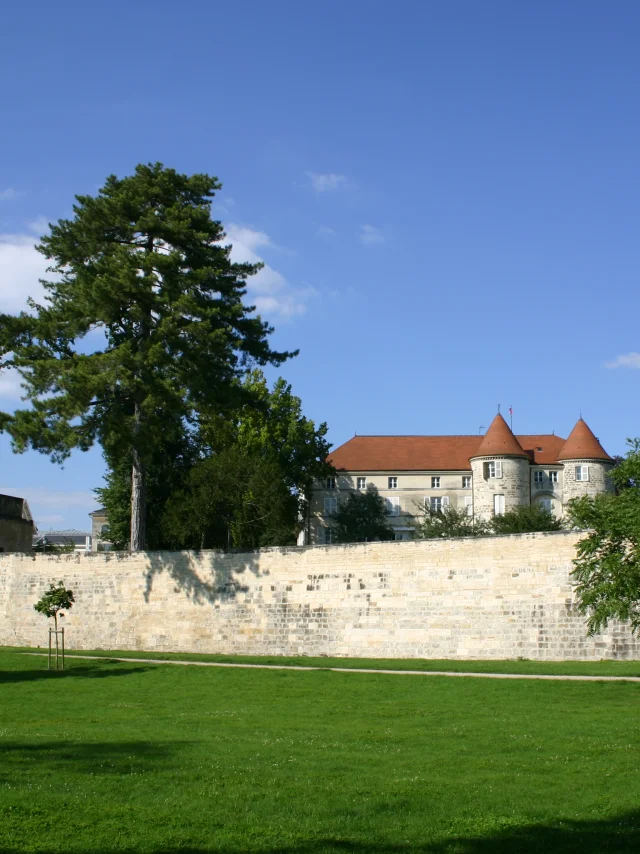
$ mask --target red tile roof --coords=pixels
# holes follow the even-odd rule
[[[356,436],[334,450],[328,459],[338,470],[351,471],[387,471],[391,472],[410,471],[470,471],[469,459],[477,454],[484,437],[477,435],[456,436]],[[554,464],[565,442],[562,437],[547,434],[517,435],[520,446],[531,461],[537,464]]]
[[[580,459],[608,460],[612,461],[612,459],[602,447],[598,440],[584,420],[580,418],[571,432],[558,457],[559,460]]]
[[[526,456],[525,452],[520,444],[512,432],[502,415],[498,413],[493,420],[474,456],[491,456],[501,454],[513,456]]]

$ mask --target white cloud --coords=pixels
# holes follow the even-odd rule
[[[631,352],[617,356],[615,360],[606,363],[606,368],[616,368],[623,367],[635,369],[640,369],[640,353],[636,352]]]
[[[220,216],[227,216],[231,213],[231,209],[235,207],[236,201],[231,197],[226,197],[222,199],[216,199],[213,204],[212,209],[214,220]]]
[[[385,237],[379,229],[371,225],[366,224],[361,226],[360,238],[362,243],[366,245],[377,245],[385,243]]]
[[[42,216],[38,216],[35,220],[31,221],[27,224],[30,230],[33,231],[36,235],[41,236],[45,233],[49,231],[49,223],[46,217]]]
[[[47,260],[34,249],[34,237],[26,234],[0,234],[0,313],[14,314],[27,309],[26,298],[31,295],[38,303],[42,301],[44,291],[38,280],[46,277]],[[304,313],[314,289],[307,287],[297,288],[291,285],[279,271],[265,262],[263,269],[248,280],[248,297],[260,313],[273,317],[288,318]],[[269,248],[281,251],[264,232],[230,223],[227,229],[227,242],[232,244],[232,260],[236,262],[264,263],[260,251]],[[20,391],[17,378],[4,372],[0,377],[0,395],[18,397]],[[47,230],[48,224],[42,216],[29,224],[29,228],[40,234]]]
[[[0,191],[0,201],[6,201],[16,199],[18,194],[16,192],[13,188],[7,188]]]
[[[316,237],[330,237],[335,235],[336,231],[332,228],[325,226],[320,226],[317,230],[315,234]]]
[[[313,188],[316,192],[329,192],[348,188],[350,185],[348,178],[344,175],[333,173],[328,173],[324,174],[308,171],[306,174],[310,181]]]
[[[27,308],[26,300],[29,295],[40,302],[44,292],[38,280],[46,275],[47,260],[34,249],[34,236],[2,234],[0,238],[0,312],[14,314]]]
[[[300,315],[306,312],[309,299],[316,293],[312,287],[294,288],[282,274],[265,262],[257,250],[268,248],[277,248],[266,233],[254,229],[230,223],[227,227],[227,237],[225,242],[232,244],[231,259],[237,263],[264,263],[263,267],[258,273],[247,280],[248,299],[255,305],[258,312],[265,315],[285,319]]]

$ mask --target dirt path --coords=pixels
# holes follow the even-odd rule
[[[255,669],[303,671],[327,671],[343,673],[424,676],[435,676],[502,679],[527,679],[557,681],[598,681],[621,682],[640,682],[640,676],[572,675],[519,674],[476,672],[404,670],[327,667],[292,665],[283,665],[172,660],[67,654],[67,658],[102,661],[106,660],[137,663],[190,666]],[[24,655],[47,657],[47,653],[20,652]]]

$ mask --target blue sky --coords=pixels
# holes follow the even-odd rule
[[[275,327],[274,346],[301,349],[300,357],[281,368],[312,419],[327,421],[335,446],[357,433],[427,434],[474,433],[490,423],[498,404],[513,406],[515,432],[555,432],[566,436],[581,411],[610,453],[624,453],[625,437],[640,434],[638,299],[640,158],[640,4],[628,2],[376,2],[190,2],[37,2],[3,6],[0,16],[4,36],[0,67],[4,79],[0,152],[0,311],[18,312],[28,294],[37,294],[41,261],[31,247],[46,222],[69,215],[74,194],[95,192],[108,174],[128,175],[138,162],[160,161],[182,171],[215,173],[224,184],[213,213],[224,222],[238,258],[260,258],[268,264],[250,292]],[[0,437],[0,491],[28,496],[40,527],[86,527],[103,469],[100,450],[75,454],[62,469],[38,454],[12,455],[7,437]],[[11,410],[19,404],[12,377],[0,377],[0,409]]]

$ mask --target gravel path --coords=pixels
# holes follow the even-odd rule
[[[315,671],[319,670],[343,673],[424,676],[435,676],[502,679],[527,679],[557,681],[596,681],[619,682],[640,682],[640,676],[572,675],[518,674],[477,672],[402,670],[328,667],[292,665],[281,665],[172,660],[67,654],[66,658],[102,661],[106,660],[137,663],[228,668],[306,671]],[[46,657],[48,653],[23,652],[18,654]]]

